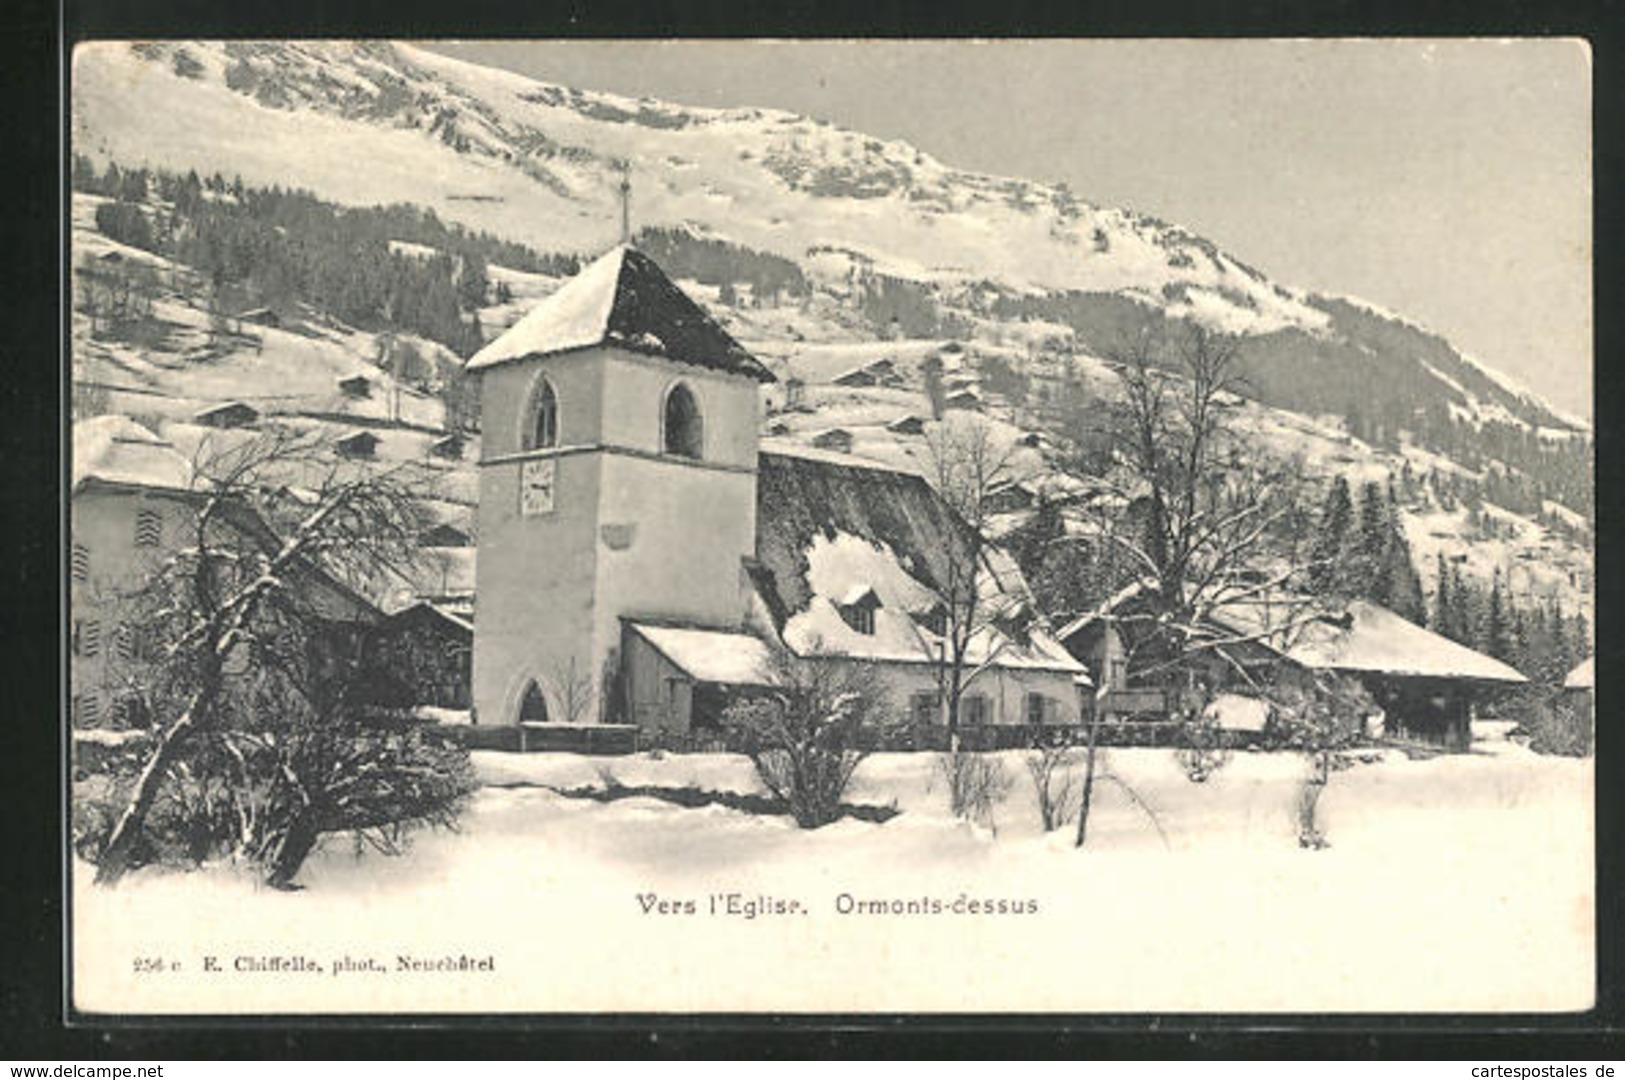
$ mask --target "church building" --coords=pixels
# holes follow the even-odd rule
[[[965,526],[920,476],[830,453],[767,453],[758,448],[762,387],[776,378],[642,253],[624,244],[598,259],[473,357],[467,367],[482,376],[482,426],[473,657],[474,720],[481,725],[612,722],[682,732],[715,723],[730,694],[769,682],[768,650],[780,642],[801,657],[877,661],[901,711],[920,719],[937,715],[944,559],[965,547]],[[974,639],[966,668],[977,668],[961,713],[967,723],[1077,723],[1085,670],[1031,617],[1026,588],[1012,561],[993,550],[985,574],[1010,619]]]

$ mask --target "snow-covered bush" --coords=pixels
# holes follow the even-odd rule
[[[735,701],[725,710],[722,721],[731,743],[750,758],[762,783],[774,797],[785,803],[800,828],[817,828],[837,820],[842,815],[842,798],[859,763],[894,724],[885,693],[871,664],[841,660],[802,660],[781,649],[772,656],[770,677],[774,685],[768,692]]]
[[[1329,846],[1317,817],[1318,804],[1332,773],[1349,768],[1355,763],[1347,753],[1365,738],[1365,719],[1378,711],[1374,701],[1361,683],[1343,675],[1316,680],[1311,687],[1281,686],[1274,693],[1275,714],[1272,719],[1287,746],[1300,750],[1309,758],[1310,770],[1300,789],[1295,811],[1299,846],[1318,850]]]
[[[939,754],[937,758],[938,772],[946,782],[950,809],[954,816],[983,825],[997,832],[996,809],[1013,787],[1013,780],[1001,760],[995,754],[970,751],[961,748]]]
[[[1042,744],[1028,754],[1025,764],[1035,790],[1042,828],[1046,833],[1058,829],[1074,818],[1078,810],[1078,782],[1077,767],[1083,760],[1083,753],[1075,746],[1063,742]]]
[[[1587,757],[1593,752],[1594,728],[1591,710],[1581,701],[1549,694],[1545,695],[1530,695],[1522,707],[1523,717],[1516,731],[1527,736],[1529,748],[1539,753],[1570,757]]]
[[[1229,762],[1232,752],[1225,744],[1219,717],[1214,711],[1205,708],[1188,712],[1181,720],[1179,726],[1179,744],[1174,753],[1177,762],[1189,781],[1202,784]]]

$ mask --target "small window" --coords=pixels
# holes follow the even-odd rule
[[[81,727],[92,727],[100,721],[100,699],[96,694],[92,693],[77,697],[76,718],[76,724]]]
[[[99,621],[91,619],[76,620],[74,639],[74,654],[86,658],[94,658],[99,654],[101,629]]]
[[[530,421],[525,434],[525,450],[552,448],[559,444],[559,420],[557,395],[550,381],[543,376],[538,383],[532,404]]]
[[[82,544],[76,543],[72,545],[71,564],[72,580],[82,582],[88,580],[90,555],[88,548]]]
[[[940,720],[940,698],[935,692],[917,692],[910,697],[910,718],[915,725],[928,725],[936,723]]]
[[[859,633],[872,636],[875,632],[875,610],[882,606],[881,600],[871,587],[859,585],[835,604],[843,620],[854,630]]]
[[[1127,661],[1123,658],[1113,658],[1110,662],[1109,689],[1124,689],[1127,685]]]
[[[873,636],[875,630],[874,607],[861,604],[852,606],[842,606],[841,611],[843,618],[852,629],[861,634]]]
[[[115,728],[131,728],[147,726],[148,720],[144,702],[139,696],[132,694],[125,694],[114,701],[112,714]]]
[[[135,545],[141,547],[151,547],[160,545],[162,531],[162,518],[159,512],[150,508],[143,508],[136,514],[135,537]]]
[[[947,612],[944,606],[939,603],[928,611],[915,616],[917,623],[937,636],[944,636],[947,632]]]
[[[980,693],[974,695],[966,695],[961,699],[960,718],[964,724],[975,726],[984,725],[988,722],[988,698]]]
[[[684,384],[677,384],[668,394],[665,402],[663,424],[663,450],[668,454],[696,459],[702,457],[703,445],[703,419],[693,393]]]
[[[1057,723],[1059,716],[1059,703],[1054,699],[1039,693],[1029,693],[1026,698],[1026,724],[1037,726]]]
[[[115,630],[113,636],[113,652],[116,658],[122,661],[129,661],[133,659],[136,653],[135,642],[135,630],[128,624],[120,624]]]

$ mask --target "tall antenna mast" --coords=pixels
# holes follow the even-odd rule
[[[629,175],[629,162],[622,165],[622,175],[619,187],[621,203],[621,243],[628,246],[631,241],[630,216],[631,185]]]

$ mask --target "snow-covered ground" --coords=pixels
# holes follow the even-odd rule
[[[1290,811],[1304,762],[1291,754],[1240,753],[1205,785],[1186,782],[1166,750],[1112,750],[1109,764],[1156,813],[1160,831],[1112,780],[1098,786],[1087,848],[1074,850],[1069,834],[1042,835],[1020,754],[1003,755],[1014,783],[991,831],[953,821],[931,755],[882,754],[863,763],[852,799],[898,805],[904,813],[881,826],[849,819],[815,832],[797,831],[788,820],[638,798],[609,803],[564,798],[541,786],[597,785],[605,768],[623,783],[757,790],[748,762],[728,755],[611,758],[477,753],[483,781],[460,832],[422,835],[405,858],[361,857],[336,837],[306,865],[301,893],[275,893],[226,868],[166,876],[143,871],[112,892],[89,886],[89,867],[75,868],[75,993],[80,1008],[118,1012],[761,1010],[1289,1011],[1576,1010],[1593,1001],[1592,763],[1541,757],[1503,740],[1478,744],[1473,754],[1412,761],[1391,753],[1336,776],[1321,804],[1330,850],[1297,848]],[[399,971],[400,959],[461,958],[491,961],[491,971]],[[236,971],[238,958],[307,958],[319,971]],[[381,971],[338,971],[344,958],[376,960]],[[879,901],[904,913],[858,913],[852,905]],[[163,960],[164,971],[137,971],[139,960]],[[793,913],[763,913],[777,902],[800,905]]]

